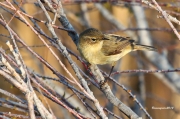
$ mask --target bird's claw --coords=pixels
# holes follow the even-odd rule
[[[99,84],[100,86],[101,89],[103,85],[104,86],[105,83],[107,83],[108,79],[106,79],[110,77],[105,78],[102,82],[101,80]]]

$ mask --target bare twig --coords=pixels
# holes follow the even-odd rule
[[[159,12],[161,12],[164,17],[170,26],[171,27],[178,38],[180,41],[180,35],[179,34],[171,22],[168,17],[168,13],[167,15],[166,11],[163,11],[156,1],[157,0],[152,0],[152,1],[156,6]]]
[[[154,5],[152,4],[146,0],[142,0],[142,2],[146,4],[152,8],[160,12],[161,14],[162,12],[162,14],[168,23],[169,23],[170,27],[171,27],[178,38],[180,41],[180,36],[177,31],[174,27],[172,23],[169,21],[171,21],[179,25],[180,25],[180,21],[170,15],[165,12],[167,11],[163,11],[160,6],[159,6],[155,0],[152,1],[156,4]]]
[[[137,69],[133,70],[127,70],[114,72],[110,75],[112,75],[124,73],[162,73],[175,72],[180,72],[180,69],[175,69],[169,70],[171,69],[165,70],[148,70],[140,69]]]

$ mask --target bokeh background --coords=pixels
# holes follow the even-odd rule
[[[108,33],[120,35],[126,37],[130,37],[139,43],[143,43],[145,45],[151,45],[157,48],[157,52],[145,52],[139,51],[130,53],[117,62],[114,71],[119,71],[139,69],[150,70],[161,70],[176,69],[180,67],[179,59],[180,57],[179,50],[180,42],[168,24],[159,12],[151,8],[140,1],[123,0],[121,1],[117,0],[110,2],[101,2],[93,1],[89,2],[81,1],[62,0],[62,5],[68,19],[76,31],[76,32],[80,33],[87,28],[92,27],[100,30],[104,33]],[[163,73],[144,73],[140,72],[132,73],[124,73],[116,74],[112,76],[114,78],[132,92],[148,112],[154,119],[180,119],[179,110],[180,104],[179,100],[180,100],[179,92],[180,88],[176,85],[179,81],[179,73],[175,71],[173,73],[169,72]],[[49,51],[38,38],[36,34],[31,31],[29,27],[15,18],[13,18],[9,25],[20,37],[29,46],[37,53],[41,56],[64,76],[69,77]],[[54,77],[54,74],[41,63],[24,48],[19,43],[18,45],[21,53],[26,65],[31,69],[43,75]],[[108,82],[114,94],[124,103],[133,109],[136,113],[144,118],[147,118],[144,113],[140,108],[126,92],[111,81]],[[61,84],[50,80],[45,80],[45,82],[55,90],[62,95],[65,94],[65,96],[70,103],[80,108],[80,111],[86,115],[86,110],[78,99],[68,88]],[[123,118],[127,118],[115,107],[108,101],[102,92],[90,83],[89,86],[102,106],[105,107],[119,116]],[[47,20],[42,10],[38,7],[34,5],[34,1],[23,1],[22,6],[21,7],[30,15],[37,19],[45,21]],[[180,4],[177,0],[172,1],[168,0],[158,0],[159,5],[171,15],[176,18],[179,19],[179,10]],[[69,49],[79,56],[80,56],[76,46],[66,31],[55,29],[56,32],[64,45]],[[54,113],[59,118],[69,119],[74,117],[63,108],[49,100],[47,100]],[[0,88],[8,91],[22,98],[23,94],[10,84],[4,80],[2,76],[0,76],[1,81]],[[68,62],[59,51],[52,47],[55,52],[57,53],[61,60],[72,74],[76,77],[73,70]],[[6,21],[7,23],[13,16],[1,7],[6,8],[0,4],[0,12]],[[11,54],[11,53],[5,43],[9,39],[0,35],[0,45],[7,53]],[[83,71],[89,75],[82,63],[73,56],[71,57]],[[39,22],[38,24],[48,36],[52,36],[44,24]],[[103,65],[98,67],[108,73],[111,67],[110,65]],[[141,22],[136,21],[144,14],[144,18],[142,18],[147,26],[138,27]],[[0,25],[0,34],[9,35],[6,29]],[[14,112],[14,110],[3,107],[0,107],[1,112],[9,111]],[[143,32],[150,34],[144,37],[139,36]],[[57,19],[54,25],[61,26],[60,22]],[[179,30],[179,25],[173,23],[176,29]],[[109,14],[103,15],[103,11],[107,11]],[[2,94],[0,94],[0,98],[7,98]],[[51,18],[54,18],[53,14],[49,12]],[[109,114],[107,114],[109,118],[115,118]],[[137,13],[136,9],[140,9],[140,13]],[[175,82],[173,76],[177,76]],[[162,107],[166,109],[154,109]],[[2,4],[7,2],[1,0]],[[148,36],[151,41],[146,40]],[[156,64],[162,64],[164,62],[162,66]],[[9,10],[13,13],[15,11]],[[50,44],[48,40],[45,41]],[[117,24],[121,26],[120,28]]]

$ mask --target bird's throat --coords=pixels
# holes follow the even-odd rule
[[[93,64],[95,63],[93,61],[97,59],[99,58],[97,57],[99,57],[101,53],[101,49],[103,44],[103,42],[101,42],[94,44],[85,46],[82,51],[82,55],[83,54],[85,59],[90,63],[94,63]]]

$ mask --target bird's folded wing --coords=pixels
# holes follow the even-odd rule
[[[119,54],[122,52],[122,48],[123,49],[129,45],[130,45],[135,41],[133,40],[128,39],[130,38],[125,38],[117,35],[111,34],[106,34],[108,35],[104,34],[106,35],[104,36],[110,40],[105,40],[103,43],[102,49],[101,50],[104,54],[106,56],[114,55]]]

